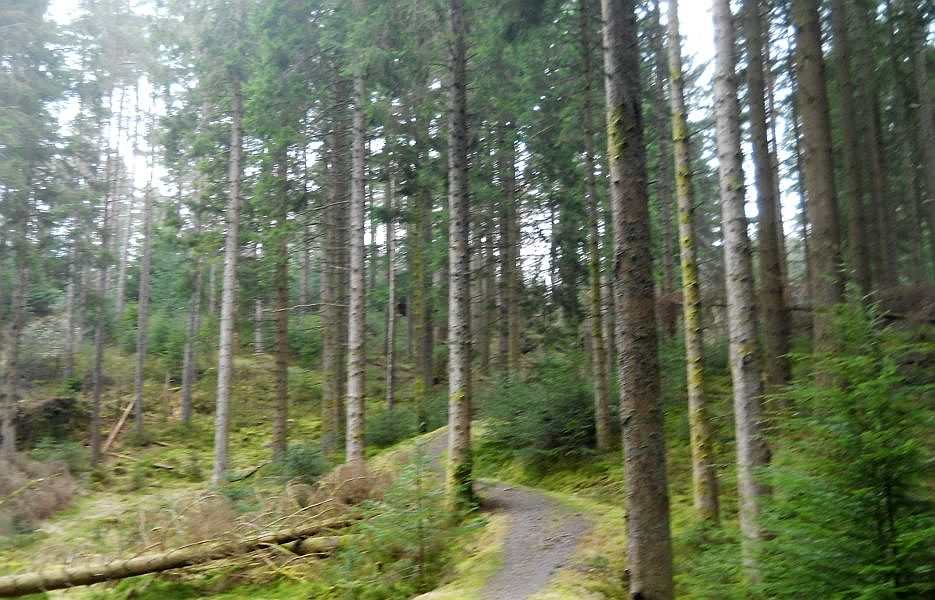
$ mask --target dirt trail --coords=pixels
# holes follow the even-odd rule
[[[488,581],[479,596],[485,600],[522,600],[540,592],[556,571],[565,565],[574,553],[578,541],[592,526],[587,519],[545,494],[535,489],[488,480],[481,480],[475,484],[475,490],[482,501],[483,509],[506,515],[509,520],[503,542],[503,565]],[[442,455],[446,448],[447,429],[442,429],[425,446],[427,454],[433,458],[434,467],[440,476],[444,475]]]
[[[528,598],[541,590],[556,571],[565,565],[573,554],[578,541],[590,528],[589,522],[579,513],[573,512],[552,498],[534,489],[488,481],[481,481],[478,486],[478,493],[483,498],[485,509],[504,513],[509,516],[509,525],[503,541],[503,566],[488,581],[482,593],[484,600],[519,600]]]

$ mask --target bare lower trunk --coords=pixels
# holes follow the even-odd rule
[[[427,429],[425,404],[429,392],[434,384],[434,365],[433,354],[434,350],[432,288],[428,263],[428,249],[432,241],[432,205],[431,196],[423,191],[419,191],[416,197],[416,220],[413,233],[415,238],[412,253],[412,310],[413,334],[417,348],[416,356],[418,365],[414,385],[414,402],[416,410],[419,432],[424,433]]]
[[[79,275],[77,267],[77,258],[76,253],[73,249],[69,269],[69,276],[66,288],[66,307],[63,355],[63,379],[71,379],[74,375],[75,332],[77,325],[76,286]]]
[[[151,220],[151,189],[147,189],[144,196],[143,241],[143,252],[141,261],[138,300],[136,359],[134,384],[135,394],[134,407],[135,429],[137,436],[143,435],[143,391],[144,363],[148,348],[149,298],[150,265],[151,261],[151,242],[150,238]]]
[[[234,79],[231,110],[231,128],[229,166],[229,192],[227,210],[227,231],[225,243],[218,359],[218,375],[215,422],[214,458],[212,473],[212,483],[218,485],[222,482],[228,467],[228,447],[230,412],[230,389],[232,377],[234,345],[234,331],[237,261],[239,250],[238,230],[242,177],[243,101],[239,82]]]
[[[448,103],[448,178],[449,212],[449,416],[447,487],[450,508],[455,511],[466,510],[473,502],[473,490],[472,457],[470,431],[471,427],[470,322],[468,317],[470,309],[469,232],[467,85],[466,69],[467,54],[464,0],[450,0],[450,85]]]
[[[395,212],[396,178],[391,173],[386,200],[387,214],[387,263],[388,303],[386,343],[386,394],[385,398],[387,410],[393,410],[395,403],[395,373],[397,306],[396,289],[396,235]]]
[[[331,163],[331,188],[323,212],[321,292],[323,338],[322,363],[322,447],[325,455],[331,455],[340,448],[344,426],[343,396],[346,379],[346,346],[347,326],[346,291],[347,269],[347,218],[350,181],[348,163],[350,150],[347,102],[352,93],[351,82],[338,73],[335,81],[330,155]]]
[[[844,192],[847,215],[847,248],[849,262],[861,294],[869,294],[872,290],[872,274],[865,236],[865,225],[862,187],[860,173],[862,158],[859,151],[857,122],[854,109],[855,98],[850,55],[850,44],[844,0],[831,0],[831,19],[834,42],[835,80],[837,86],[839,106]]]
[[[186,325],[186,339],[183,354],[181,404],[182,422],[190,425],[192,416],[192,387],[196,379],[197,367],[196,353],[195,349],[199,327],[199,320],[203,280],[203,269],[199,260],[195,265],[194,287],[189,301],[188,314]]]
[[[668,72],[665,51],[665,34],[661,25],[658,1],[651,3],[651,17],[649,37],[653,55],[653,68],[654,76],[652,97],[655,115],[654,124],[656,137],[658,142],[658,159],[656,188],[656,201],[660,215],[660,225],[662,232],[662,274],[661,289],[662,295],[668,296],[675,292],[676,284],[675,266],[676,256],[676,246],[673,234],[673,209],[672,152],[670,135],[670,114],[667,109],[666,92]]]
[[[2,415],[0,415],[0,455],[11,456],[16,450],[15,418],[20,396],[19,366],[21,338],[26,317],[27,268],[23,263],[26,240],[22,238],[15,243],[18,247],[14,249],[14,286],[11,299],[10,324],[5,344],[5,366],[4,396],[2,400]]]
[[[763,354],[766,391],[772,391],[785,384],[791,378],[791,365],[788,357],[789,345],[788,313],[786,309],[781,251],[778,245],[779,236],[776,217],[779,200],[768,140],[768,131],[763,51],[763,37],[761,13],[763,8],[761,0],[744,0],[744,32],[747,50],[747,81],[750,129],[756,185],[758,215],[759,277],[759,313],[763,327]]]
[[[265,348],[263,327],[265,318],[264,315],[264,304],[262,299],[256,298],[254,302],[254,355],[260,355],[264,352]]]
[[[120,261],[118,271],[117,284],[115,296],[115,313],[120,316],[124,309],[126,292],[127,272],[128,274],[130,240],[132,239],[134,198],[131,188],[131,192],[127,201],[127,205],[123,235],[120,244]]]
[[[918,125],[917,129],[919,145],[922,149],[924,161],[922,167],[925,177],[924,181],[925,185],[927,210],[923,210],[928,223],[929,235],[929,242],[932,264],[935,269],[935,125],[933,125],[933,106],[930,89],[930,81],[927,75],[927,53],[926,36],[924,32],[917,31],[914,40],[914,53],[913,60],[915,84],[918,98]]]
[[[629,588],[630,597],[651,600],[668,600],[674,597],[668,495],[657,345],[647,174],[642,120],[636,9],[635,0],[602,0],[610,197],[613,213],[614,247],[614,294],[617,300],[617,325],[622,431],[626,476]]]
[[[288,381],[289,338],[288,334],[289,318],[288,237],[280,234],[276,247],[276,309],[275,313],[276,331],[275,366],[275,412],[273,417],[272,440],[272,452],[274,460],[281,460],[288,450],[288,424],[289,404]],[[276,167],[279,190],[277,201],[277,222],[284,226],[288,221],[288,206],[289,186],[287,176],[287,154],[284,146],[279,153]]]
[[[505,326],[501,330],[501,364],[505,366],[510,373],[518,372],[521,347],[520,306],[521,272],[519,265],[520,247],[520,234],[516,171],[516,158],[515,123],[510,121],[505,124],[504,140],[501,146],[500,168],[504,197],[504,205],[501,210],[500,229],[501,249],[501,319],[505,320]]]
[[[589,308],[591,371],[594,390],[596,444],[599,450],[608,450],[612,447],[611,421],[606,351],[604,338],[601,290],[601,263],[597,189],[593,114],[594,110],[594,101],[592,88],[594,63],[591,26],[592,18],[592,3],[588,0],[581,0],[579,10],[580,21],[579,38],[584,83],[583,96],[584,105],[582,113],[585,137],[586,195],[588,216]]]
[[[350,225],[350,287],[348,321],[346,457],[346,462],[358,462],[364,460],[364,411],[365,357],[364,341],[365,331],[365,275],[364,271],[365,251],[365,147],[366,125],[364,114],[364,82],[362,76],[355,76],[353,83],[353,101],[351,191],[351,200],[349,213]],[[354,2],[359,11],[359,2]]]
[[[839,269],[840,264],[837,202],[832,158],[831,139],[825,70],[821,47],[821,34],[817,0],[795,0],[792,5],[793,19],[796,25],[796,71],[798,86],[797,95],[802,127],[803,160],[807,214],[811,229],[809,241],[810,284],[813,308],[813,345],[815,350],[821,352],[829,350],[833,345],[834,337],[830,327],[831,316],[827,310],[831,305],[841,301],[843,296],[842,278]]]
[[[691,152],[684,93],[677,0],[669,0],[668,24],[670,101],[678,202],[678,216],[683,299],[684,337],[685,343],[694,508],[700,521],[716,523],[719,519],[718,491],[712,429],[705,391],[704,344],[701,295],[698,270],[694,214],[695,202],[692,178]]]
[[[758,522],[762,502],[770,490],[759,481],[756,471],[769,463],[769,454],[762,427],[760,352],[757,330],[757,312],[751,251],[744,208],[744,177],[742,166],[739,104],[737,98],[738,83],[735,70],[732,17],[728,0],[716,0],[714,4],[714,22],[716,49],[716,65],[714,89],[721,205],[729,335],[729,354],[733,392],[734,419],[736,433],[737,473],[743,560],[747,579],[756,582],[760,575],[755,559],[756,546],[762,536]]]

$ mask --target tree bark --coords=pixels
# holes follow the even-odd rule
[[[141,436],[143,432],[143,387],[145,356],[148,350],[149,304],[150,267],[151,263],[151,240],[150,236],[152,213],[152,188],[147,188],[144,193],[143,220],[143,245],[140,269],[140,275],[138,297],[137,334],[135,373],[134,384],[135,395],[134,404],[134,425],[137,436]]]
[[[364,458],[365,328],[365,281],[364,264],[366,248],[365,243],[365,147],[366,125],[363,106],[365,90],[363,75],[359,74],[354,77],[352,97],[353,112],[351,161],[351,199],[349,212],[350,226],[350,272],[347,368],[347,395],[346,462],[361,462]],[[360,2],[354,2],[356,10],[360,11]]]
[[[732,382],[737,461],[743,560],[747,579],[754,582],[760,578],[755,561],[755,546],[762,537],[758,521],[762,501],[769,491],[758,479],[756,471],[769,463],[769,454],[762,427],[760,364],[757,318],[751,251],[744,208],[744,176],[742,168],[740,118],[734,48],[734,35],[729,0],[715,0],[714,5],[714,23],[716,54],[716,65],[714,85],[717,151],[719,170],[719,192],[722,208],[722,225],[728,311],[729,355]]]
[[[192,413],[192,388],[196,378],[197,368],[196,351],[195,347],[200,326],[200,313],[202,290],[204,277],[202,261],[196,258],[194,280],[194,288],[189,300],[188,315],[186,323],[186,339],[183,354],[181,404],[182,422],[187,425],[191,423]]]
[[[777,220],[779,198],[776,194],[777,186],[769,147],[763,50],[763,22],[760,14],[763,9],[762,0],[743,0],[744,24],[747,52],[747,81],[750,129],[756,185],[758,214],[759,280],[759,313],[763,326],[763,351],[765,388],[768,392],[776,390],[791,378],[791,367],[789,359],[789,322],[785,299],[783,272]]]
[[[11,296],[10,324],[5,343],[5,385],[0,426],[0,455],[11,457],[16,451],[16,441],[15,418],[20,396],[19,368],[21,340],[26,318],[26,301],[28,268],[25,263],[27,218],[25,208],[21,208],[23,215],[20,221],[13,252],[14,256],[14,285]]]
[[[448,183],[449,217],[449,365],[449,422],[447,488],[449,508],[455,512],[467,510],[473,502],[472,458],[470,432],[471,426],[470,320],[469,221],[468,168],[467,80],[466,72],[467,54],[464,0],[450,0],[449,7],[450,60],[448,110]]]
[[[676,175],[681,272],[682,276],[684,335],[685,339],[690,442],[692,462],[693,502],[698,518],[703,522],[716,523],[719,519],[718,491],[712,429],[704,387],[705,382],[703,329],[701,295],[698,271],[694,215],[695,205],[687,114],[684,97],[682,65],[677,0],[670,0],[668,15],[668,36],[670,101]]]
[[[855,2],[849,2],[851,18],[858,46],[856,52],[858,97],[862,114],[860,120],[863,126],[863,147],[866,153],[864,161],[869,172],[871,198],[873,209],[873,280],[877,287],[887,288],[896,285],[898,274],[891,224],[891,194],[885,157],[882,148],[882,133],[880,129],[878,85],[875,76],[876,65],[872,61],[874,54],[873,43],[868,36],[867,23],[874,21],[874,15],[870,14]],[[808,118],[804,105],[801,110],[806,141],[808,137]],[[805,142],[806,163],[808,167],[808,144]],[[807,83],[800,80],[800,85],[804,87]],[[823,302],[817,296],[816,302]]]
[[[649,38],[653,56],[653,65],[654,79],[652,96],[655,115],[655,134],[658,141],[658,160],[656,188],[656,201],[659,208],[663,243],[662,258],[662,279],[661,292],[665,297],[675,293],[677,283],[675,270],[676,248],[673,232],[673,192],[671,132],[670,125],[670,112],[667,108],[666,90],[668,73],[665,46],[665,33],[660,22],[660,12],[658,0],[654,0],[650,6],[651,13]]]
[[[224,254],[224,269],[222,283],[221,312],[219,337],[217,395],[216,400],[214,459],[212,471],[212,484],[221,484],[228,467],[228,452],[230,409],[230,389],[233,369],[235,302],[237,279],[236,275],[239,250],[238,236],[243,154],[243,101],[240,82],[234,78],[231,96],[231,124],[228,179],[229,185],[227,212],[227,229]]]
[[[865,236],[865,223],[863,201],[863,192],[859,168],[859,163],[864,162],[859,150],[857,122],[854,107],[855,98],[851,67],[850,44],[844,0],[831,0],[831,22],[834,41],[833,54],[839,105],[844,192],[847,215],[847,249],[850,266],[854,273],[854,277],[862,295],[870,293],[873,285],[872,274]]]
[[[926,199],[923,205],[927,205],[927,210],[923,210],[928,223],[929,235],[929,244],[933,268],[935,268],[935,124],[933,124],[933,106],[930,89],[930,81],[927,75],[927,55],[926,32],[920,28],[915,31],[913,54],[914,80],[918,101],[918,142],[923,152],[923,165]]]
[[[667,600],[674,597],[668,497],[657,344],[647,176],[641,105],[642,100],[637,36],[636,3],[632,0],[602,0],[604,60],[611,206],[613,210],[614,250],[614,293],[617,300],[621,413],[626,476],[629,588],[630,597],[651,600]]]
[[[348,161],[350,148],[347,102],[353,92],[352,82],[340,74],[340,68],[335,64],[334,102],[332,106],[330,162],[331,184],[323,215],[321,293],[323,336],[322,367],[322,449],[326,456],[334,453],[340,446],[344,422],[343,397],[346,380],[346,358],[347,314],[346,299],[347,259],[349,187],[350,182]]]
[[[837,202],[831,145],[831,136],[824,61],[821,48],[821,34],[817,0],[793,0],[792,7],[795,28],[797,99],[802,128],[803,164],[807,214],[811,229],[809,242],[810,284],[813,305],[816,309],[813,315],[813,348],[821,353],[830,349],[834,342],[827,308],[843,299],[842,277],[839,270],[840,256]]]
[[[265,319],[264,314],[264,304],[261,298],[254,299],[254,354],[258,356],[262,354],[265,350],[264,332],[263,329]]]
[[[606,351],[603,335],[603,322],[601,290],[601,261],[596,170],[595,148],[593,80],[594,76],[594,62],[592,38],[593,0],[579,0],[579,38],[583,83],[583,110],[582,117],[584,128],[586,181],[585,187],[588,221],[588,250],[589,284],[588,297],[590,337],[591,371],[594,390],[595,424],[597,449],[606,451],[612,447],[612,435]]]
[[[387,411],[393,410],[395,405],[395,382],[397,304],[396,277],[396,219],[395,215],[396,193],[396,178],[395,173],[391,173],[386,197],[387,229],[387,266],[388,298],[386,360],[386,394],[385,398]],[[391,169],[395,168],[391,165]]]
[[[289,184],[287,176],[288,157],[285,145],[279,148],[276,167],[279,187],[276,208],[276,218],[278,226],[283,230],[278,233],[276,241],[276,309],[275,313],[276,329],[275,370],[275,409],[272,432],[272,452],[274,461],[281,460],[286,454],[288,447],[288,425],[289,403],[288,376],[289,342],[289,288],[288,265],[289,260],[287,227],[288,222]]]

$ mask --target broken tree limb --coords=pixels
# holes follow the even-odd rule
[[[102,453],[106,453],[119,434],[129,415],[135,404],[135,400],[131,400],[126,407],[117,423],[108,436],[102,448]]]
[[[356,520],[348,517],[340,517],[322,522],[233,541],[213,541],[195,544],[161,553],[148,554],[126,559],[117,559],[96,564],[84,564],[76,566],[63,566],[47,570],[0,577],[0,597],[12,597],[114,580],[200,564],[247,553],[273,545],[279,545],[304,539],[300,547],[305,554],[331,552],[340,545],[343,536],[313,536],[348,527]]]

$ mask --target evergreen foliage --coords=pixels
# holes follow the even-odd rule
[[[935,356],[933,340],[928,336],[883,325],[877,311],[855,302],[834,308],[835,351],[798,357],[803,372],[778,400],[792,406],[780,425],[787,442],[781,449],[767,475],[776,491],[763,526],[774,535],[763,547],[764,582],[754,589],[765,598],[921,598],[935,592],[935,505],[924,479],[933,467],[930,433],[935,425],[935,414],[929,401],[935,389],[933,374],[918,367],[919,361]],[[837,384],[831,387],[818,384],[817,373],[831,377]]]

